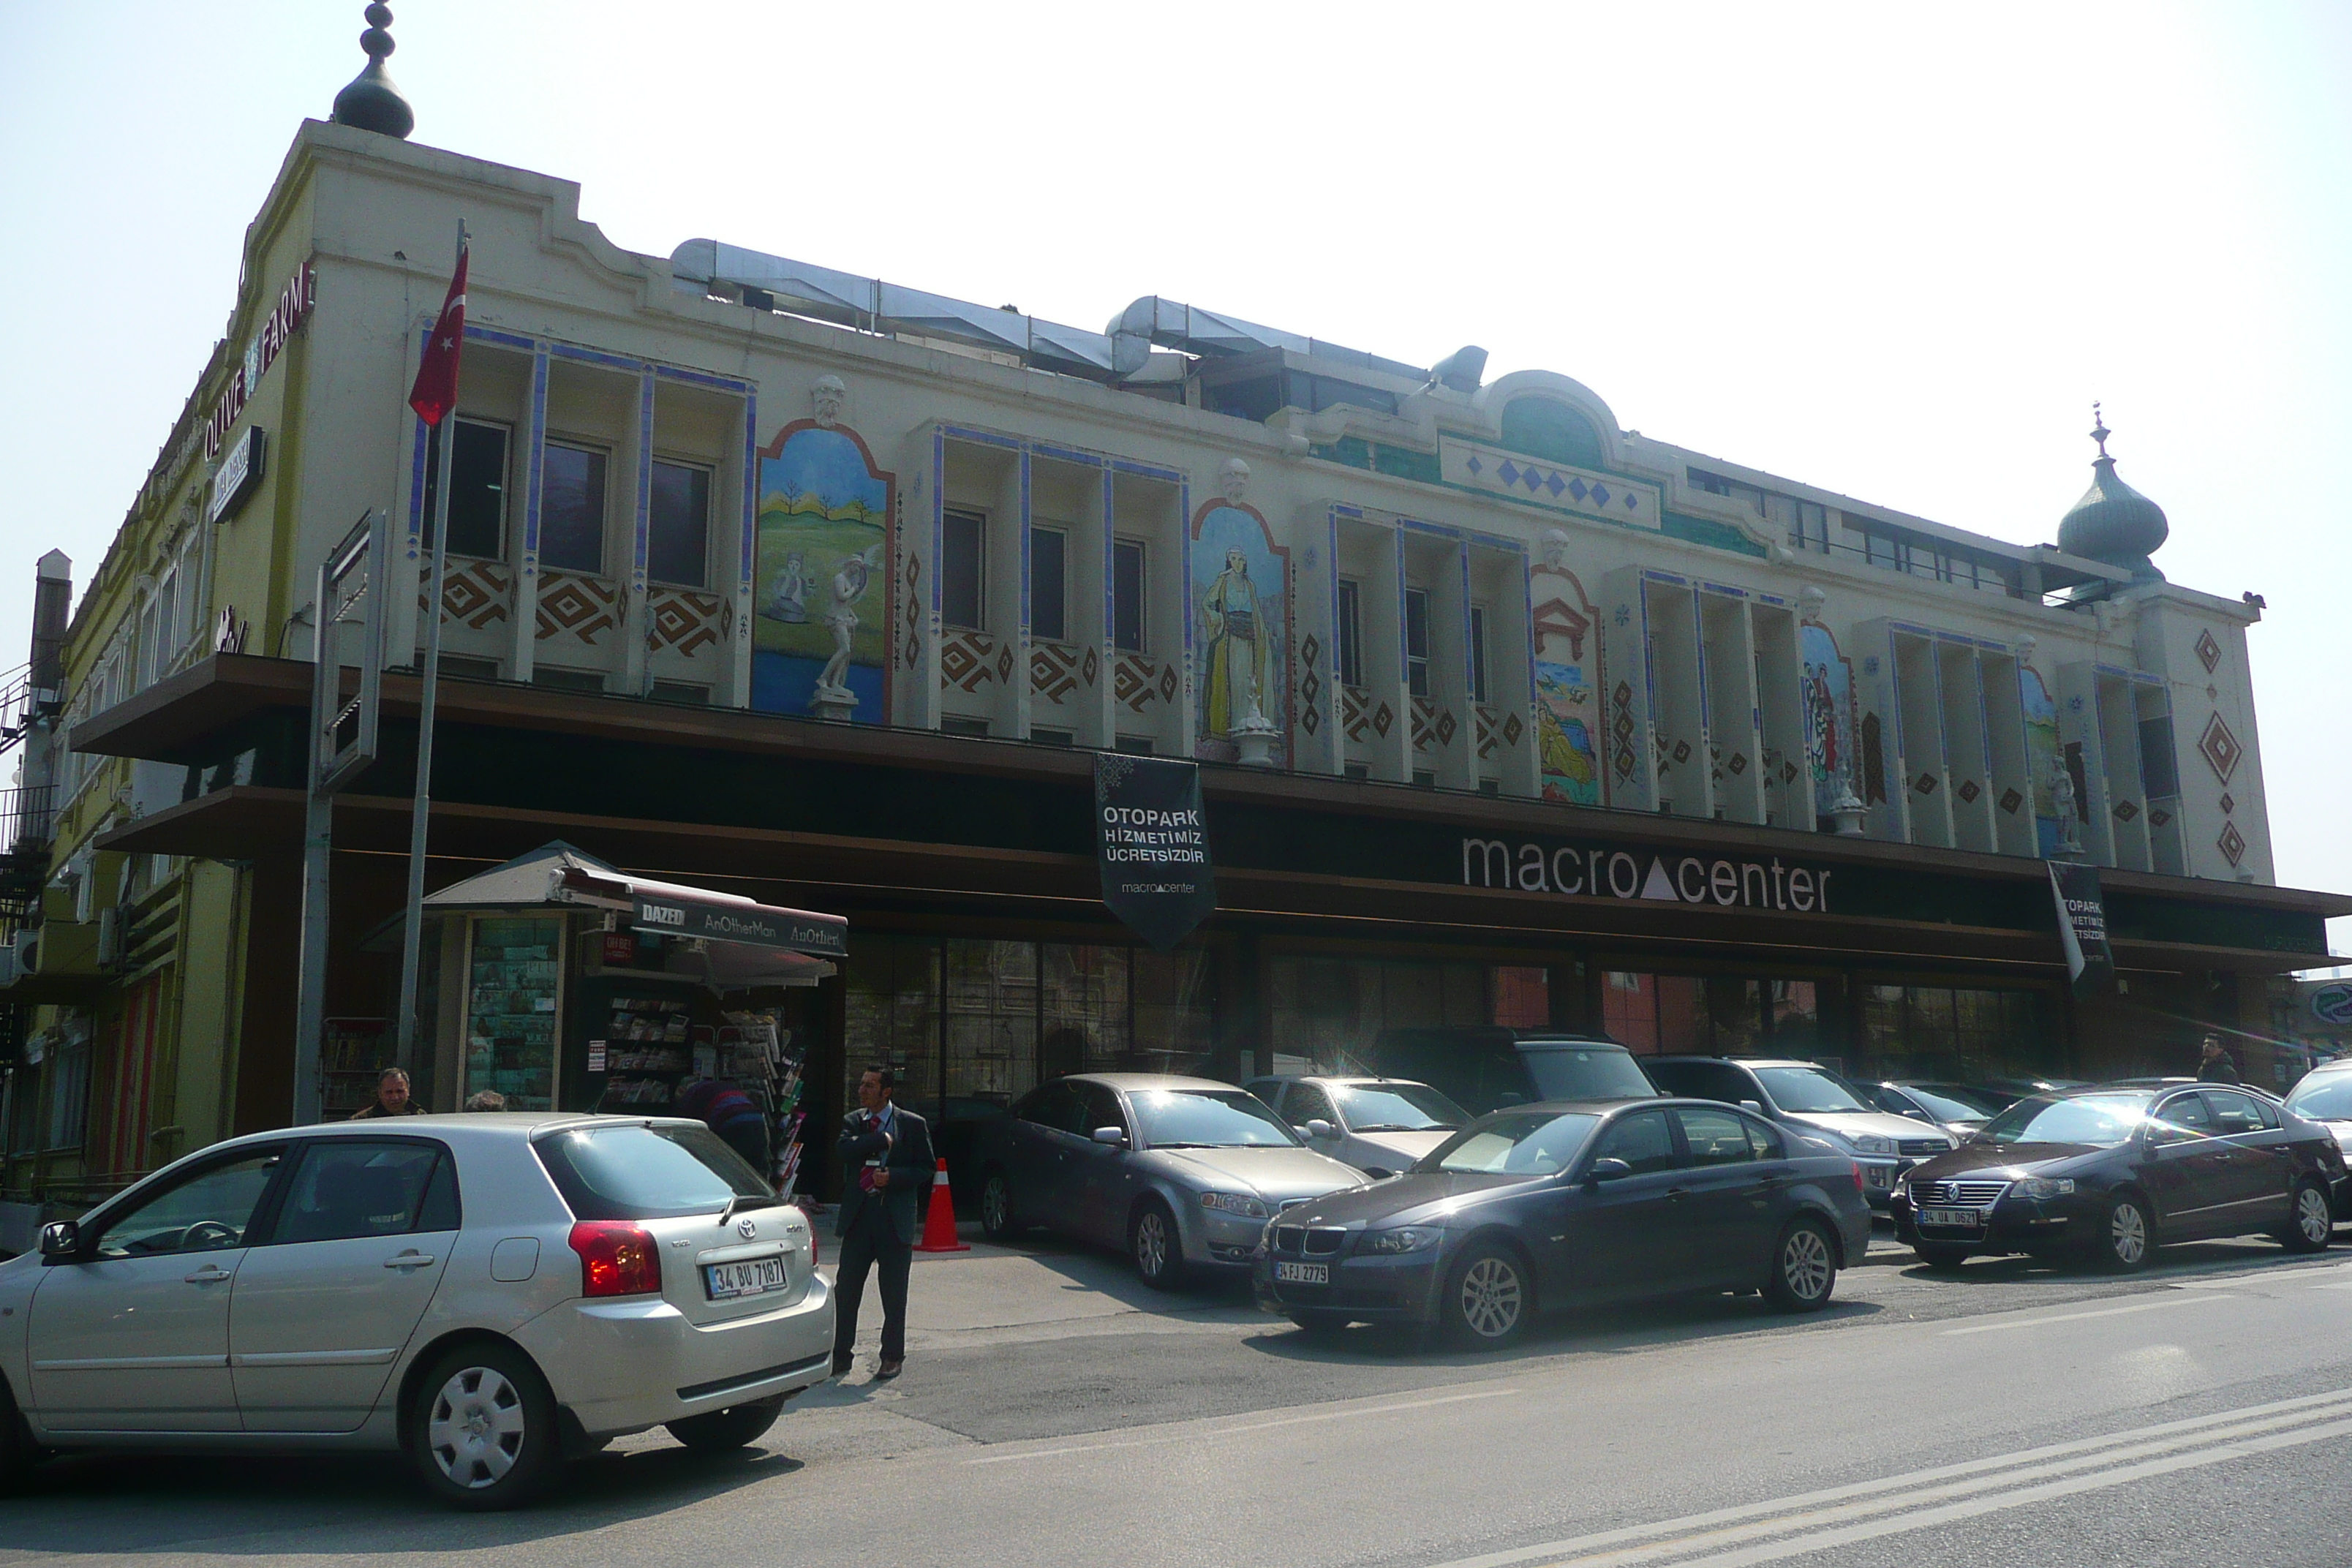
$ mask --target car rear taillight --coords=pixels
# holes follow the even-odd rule
[[[1851,1162],[1852,1177],[1858,1194],[1865,1193],[1864,1171],[1858,1162]]]
[[[569,1234],[569,1245],[582,1259],[583,1295],[591,1299],[659,1292],[662,1284],[656,1240],[642,1226],[619,1221],[584,1221],[576,1223]]]

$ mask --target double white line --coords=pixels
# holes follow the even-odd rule
[[[2352,1388],[2233,1410],[1762,1502],[1460,1560],[1441,1568],[1613,1568],[1672,1564],[1675,1568],[1743,1568],[1791,1557],[2352,1434]]]

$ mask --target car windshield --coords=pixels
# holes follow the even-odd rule
[[[2019,1101],[1987,1124],[1980,1136],[1996,1143],[2051,1143],[2112,1147],[2126,1142],[2146,1120],[2150,1096],[2137,1093],[2085,1095],[2059,1100],[2036,1097]]]
[[[1601,1119],[1589,1112],[1512,1112],[1490,1117],[1459,1132],[1414,1166],[1416,1173],[1508,1173],[1538,1175],[1562,1171],[1571,1163]]]
[[[1984,1121],[1990,1112],[1978,1107],[1917,1085],[1902,1086],[1904,1092],[1922,1106],[1939,1121],[1977,1122]]]
[[[2292,1091],[2285,1101],[2287,1108],[2301,1116],[2321,1120],[2352,1120],[2352,1073],[2335,1073],[2315,1080],[2307,1079]]]
[[[1151,1089],[1131,1095],[1144,1142],[1153,1149],[1295,1145],[1299,1141],[1263,1101],[1241,1089]]]
[[[1439,1130],[1451,1131],[1472,1120],[1466,1111],[1434,1089],[1412,1082],[1328,1086],[1353,1132]]]
[[[724,1210],[735,1197],[772,1197],[768,1184],[719,1136],[702,1125],[628,1124],[568,1129],[533,1139],[534,1151],[577,1220],[635,1220],[673,1217]]]
[[[1866,1111],[1871,1109],[1834,1076],[1819,1068],[1764,1068],[1753,1069],[1774,1103],[1783,1111],[1798,1114]]]
[[[1524,1047],[1519,1052],[1532,1077],[1540,1100],[1572,1100],[1654,1098],[1658,1092],[1628,1052],[1617,1047]]]
[[[1973,1117],[1983,1118],[1995,1115],[2014,1102],[2015,1097],[1958,1084],[1937,1083],[1927,1085],[1905,1085],[1906,1089],[1924,1095],[1931,1093],[1967,1107]]]

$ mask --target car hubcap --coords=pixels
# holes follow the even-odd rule
[[[2144,1257],[2147,1249],[2147,1231],[2144,1218],[2134,1205],[2121,1204],[2115,1208],[2110,1226],[2111,1244],[2117,1260],[2128,1264],[2136,1264]]]
[[[525,1436],[525,1415],[520,1394],[511,1384],[494,1369],[478,1367],[464,1369],[446,1382],[436,1399],[428,1423],[428,1447],[443,1474],[458,1485],[475,1489],[494,1485],[509,1473],[520,1457]]]
[[[1791,1234],[1783,1254],[1783,1278],[1790,1292],[1800,1300],[1813,1300],[1827,1291],[1832,1271],[1827,1245],[1817,1231],[1801,1227]]]
[[[1141,1270],[1148,1277],[1156,1278],[1163,1271],[1167,1258],[1167,1241],[1163,1223],[1157,1214],[1147,1214],[1139,1223],[1136,1247],[1138,1261]]]
[[[1464,1321],[1474,1333],[1488,1340],[1507,1334],[1517,1322],[1522,1308],[1521,1282],[1508,1263],[1498,1258],[1481,1258],[1466,1271],[1462,1283],[1460,1306]]]
[[[991,1230],[1003,1230],[1005,1226],[1007,1206],[1002,1179],[992,1178],[984,1187],[982,1202],[983,1220],[985,1227]]]
[[[2324,1244],[2332,1237],[2333,1217],[2326,1196],[2315,1188],[2305,1187],[2299,1194],[2297,1207],[2298,1222],[2305,1237],[2315,1245]]]

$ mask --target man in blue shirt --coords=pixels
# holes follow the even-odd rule
[[[907,1293],[914,1244],[921,1234],[921,1202],[933,1182],[936,1164],[925,1120],[893,1104],[897,1077],[891,1068],[877,1065],[862,1074],[858,1086],[860,1110],[845,1117],[837,1145],[845,1168],[845,1194],[836,1213],[835,1233],[841,1243],[835,1282],[836,1335],[832,1366],[836,1377],[848,1372],[867,1271],[877,1264],[884,1317],[877,1380],[894,1378],[903,1370]]]

